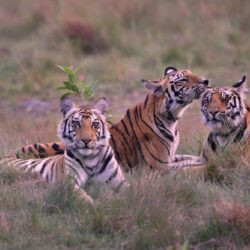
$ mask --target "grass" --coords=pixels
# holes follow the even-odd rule
[[[217,0],[205,1],[142,0],[120,1],[85,0],[37,1],[26,0],[18,1],[0,0],[0,58],[0,154],[9,154],[21,145],[38,141],[45,142],[56,140],[56,126],[60,117],[58,101],[61,93],[55,90],[66,77],[55,65],[82,66],[81,79],[89,83],[98,82],[97,98],[105,95],[110,101],[114,121],[118,121],[129,107],[143,100],[146,90],[141,86],[140,79],[153,79],[161,77],[166,66],[175,66],[179,68],[187,68],[210,79],[213,85],[223,86],[231,84],[249,71],[249,45],[250,33],[249,18],[250,2],[246,0],[235,1],[231,0],[218,4]],[[95,199],[95,207],[90,207],[82,202],[72,191],[68,185],[60,183],[54,186],[48,186],[32,177],[12,169],[0,169],[0,249],[186,249],[249,249],[249,215],[250,211],[249,180],[250,171],[247,162],[228,154],[222,158],[210,162],[207,171],[181,172],[162,176],[146,171],[135,171],[127,177],[132,186],[127,191],[118,194],[103,186],[91,186],[86,189]],[[181,141],[178,152],[198,155],[207,130],[200,121],[199,102],[195,102],[188,110],[180,123]],[[47,104],[41,107],[40,102]]]
[[[171,173],[165,177],[147,170],[137,171],[127,176],[132,187],[120,193],[115,193],[109,187],[95,186],[87,187],[87,191],[94,197],[95,203],[93,207],[85,203],[75,194],[67,183],[60,183],[50,186],[27,175],[17,175],[12,169],[6,170],[5,174],[0,176],[1,203],[0,208],[0,241],[1,249],[83,249],[122,249],[179,249],[187,245],[187,249],[211,249],[211,247],[234,248],[242,249],[250,244],[250,223],[249,219],[250,207],[249,185],[246,184],[250,171],[249,166],[240,165],[235,168],[233,177],[226,170],[226,165],[219,170],[224,174],[224,180],[219,180],[207,177],[207,173],[200,174],[185,172]],[[225,181],[226,177],[230,178],[231,182]]]

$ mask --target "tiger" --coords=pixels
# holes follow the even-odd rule
[[[75,190],[79,192],[82,197],[88,202],[93,203],[92,198],[81,188],[89,181],[104,183],[108,183],[116,189],[120,189],[129,185],[126,181],[123,172],[114,155],[114,153],[109,143],[110,134],[106,120],[105,115],[108,105],[106,98],[102,98],[93,105],[77,106],[69,99],[65,99],[61,101],[61,110],[63,117],[58,126],[58,135],[65,147],[64,154],[61,154],[39,159],[20,159],[9,157],[0,159],[0,165],[4,164],[8,166],[14,166],[27,172],[36,173],[49,183],[53,183],[69,176]]]
[[[164,74],[159,80],[142,80],[142,83],[150,92],[142,102],[129,109],[121,120],[116,124],[109,128],[111,134],[110,143],[114,151],[116,158],[121,166],[126,172],[139,166],[147,166],[153,169],[168,170],[179,168],[189,165],[190,166],[198,165],[197,156],[185,155],[176,155],[176,151],[179,143],[179,134],[177,126],[182,115],[186,109],[195,99],[199,99],[201,95],[207,88],[209,81],[203,77],[194,74],[189,70],[179,70],[174,67],[166,67]],[[39,157],[61,154],[64,150],[63,142],[56,142],[47,144],[39,143],[25,146],[18,150],[16,156],[23,157],[30,154]]]
[[[215,159],[221,155],[223,151],[231,146],[235,145],[238,149],[241,144],[244,149],[244,154],[249,164],[250,154],[250,108],[246,102],[245,94],[246,90],[246,76],[243,76],[242,79],[237,82],[230,87],[214,87],[208,88],[206,92],[203,94],[201,104],[201,114],[205,124],[210,131],[207,137],[204,141],[202,151],[200,157],[200,161],[207,162],[211,159]]]

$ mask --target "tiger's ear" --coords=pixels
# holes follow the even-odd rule
[[[101,111],[102,114],[106,113],[107,110],[109,106],[109,104],[106,98],[104,97],[103,97],[97,101],[93,106],[93,108],[98,110]]]
[[[177,72],[178,71],[177,68],[170,66],[171,67],[167,67],[164,72],[164,75],[166,75],[173,72]]]
[[[233,85],[233,88],[237,89],[238,92],[243,93],[247,92],[246,83],[246,76],[244,75],[241,80],[240,80]]]
[[[155,96],[160,96],[163,92],[164,91],[162,86],[158,84],[151,81],[145,80],[143,79],[141,80],[143,85],[148,89],[153,92],[153,94],[157,95]]]
[[[60,105],[61,111],[63,114],[64,117],[74,106],[74,104],[71,99],[67,98],[63,98],[65,99],[62,99]]]

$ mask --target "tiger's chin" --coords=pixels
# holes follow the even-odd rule
[[[233,130],[234,130],[236,126],[234,125],[236,124],[231,124],[228,120],[227,123],[220,121],[210,120],[212,121],[207,121],[206,126],[210,128],[210,130],[211,130],[215,132],[222,133],[229,133]]]
[[[80,148],[79,150],[79,147],[77,151],[80,155],[85,156],[89,156],[93,154],[94,150],[93,148],[89,148],[85,147],[86,148]]]
[[[72,148],[73,150],[78,152],[81,155],[85,156],[89,156],[93,154],[95,154],[99,151],[104,147],[106,147],[104,146],[108,144],[106,143],[92,143],[88,145],[74,145]]]
[[[209,129],[213,131],[219,132],[225,129],[223,128],[225,127],[222,122],[213,120],[209,120],[211,121],[206,121],[206,124],[205,124]]]

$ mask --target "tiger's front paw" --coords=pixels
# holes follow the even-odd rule
[[[89,204],[93,205],[94,203],[93,199],[87,194],[82,190],[79,190],[79,194],[81,198]]]

